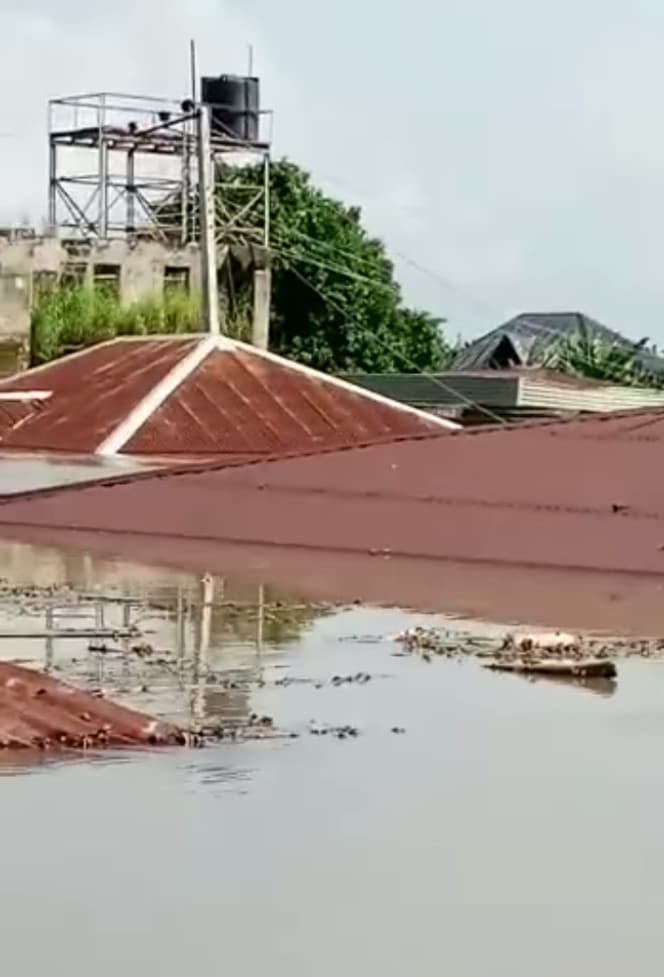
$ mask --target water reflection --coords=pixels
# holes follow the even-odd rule
[[[207,574],[200,578],[161,571],[146,577],[146,568],[122,566],[83,558],[75,568],[66,556],[60,564],[57,553],[44,554],[29,547],[13,547],[10,554],[2,553],[5,577],[0,586],[0,657],[33,662],[56,676],[86,688],[99,688],[139,709],[184,723],[245,726],[251,714],[251,689],[263,685],[265,671],[278,663],[282,647],[295,641],[329,608],[299,603],[263,585],[250,587]]]
[[[556,685],[585,691],[603,698],[609,698],[616,694],[618,686],[617,680],[613,678],[605,678],[595,677],[591,678],[583,677],[545,674],[526,674],[522,672],[513,672],[509,677],[516,677],[531,684],[543,683]]]

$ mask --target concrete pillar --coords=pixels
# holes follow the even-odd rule
[[[252,344],[259,348],[267,350],[269,342],[269,332],[271,297],[271,268],[255,268],[254,273],[254,292],[253,315]]]

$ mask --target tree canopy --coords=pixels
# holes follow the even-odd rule
[[[276,352],[327,372],[417,372],[445,368],[453,354],[441,332],[442,321],[424,311],[406,307],[384,244],[364,229],[360,209],[330,198],[313,184],[309,175],[295,163],[285,160],[270,164],[270,237],[269,258],[272,269],[272,304],[269,346]],[[200,329],[200,297],[196,295],[151,296],[122,308],[116,295],[102,294],[94,289],[60,287],[39,296],[33,309],[33,362],[44,362],[67,351],[117,335],[187,331]],[[224,326],[231,335],[247,338],[251,313],[252,279],[248,250],[259,246],[266,197],[255,192],[263,179],[262,166],[226,167],[217,189],[217,210],[241,216],[241,222],[229,222],[228,244],[232,246],[219,278]],[[160,206],[160,226],[180,233],[180,201],[170,197]]]
[[[308,175],[292,163],[282,161],[272,167],[271,218],[271,239],[273,243],[274,279],[273,343],[276,349],[323,369],[344,371],[405,372],[439,368],[445,353],[441,332],[442,322],[425,312],[406,309],[383,243],[367,233],[362,224],[360,210],[330,198],[314,187]]]
[[[563,338],[555,344],[543,365],[549,368],[559,370],[569,375],[607,381],[626,386],[661,388],[663,384],[663,377],[649,374],[641,365],[638,354],[643,344],[632,344],[607,341],[603,338],[580,332]]]
[[[439,369],[449,361],[450,351],[441,332],[442,321],[426,312],[405,307],[384,243],[368,234],[362,223],[360,209],[333,199],[314,186],[309,175],[297,165],[286,160],[272,163],[270,185],[270,253],[272,269],[272,308],[270,344],[275,351],[329,372],[411,372]],[[259,172],[241,167],[223,182],[226,198],[247,183],[259,180]],[[236,299],[242,288],[242,271],[231,258],[232,287]]]

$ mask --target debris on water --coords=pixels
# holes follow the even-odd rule
[[[578,667],[579,663],[585,663],[589,673],[609,675],[609,669],[603,671],[600,665],[592,664],[624,657],[664,658],[664,638],[636,639],[579,635],[559,630],[536,632],[510,632],[501,639],[479,637],[432,628],[416,627],[402,632],[393,639],[400,645],[400,650],[392,654],[396,656],[418,656],[426,663],[431,663],[433,655],[456,660],[472,658],[485,662],[514,663],[524,662],[529,665],[547,661],[569,662]],[[561,675],[565,668],[556,670]]]
[[[365,684],[371,681],[372,677],[369,673],[360,672],[355,675],[348,675],[344,676],[336,675],[331,679],[331,684],[336,687],[347,684]]]
[[[582,636],[556,631],[548,633],[541,633],[509,634],[505,636],[502,646],[504,650],[512,649],[523,652],[579,653],[584,645]]]
[[[357,738],[360,732],[359,729],[351,725],[336,726],[326,725],[321,725],[312,722],[309,728],[310,735],[317,736],[326,736],[343,740],[350,738]]]
[[[396,726],[391,728],[391,733],[395,735],[404,735],[406,732],[406,728]]]
[[[613,661],[605,659],[588,659],[580,660],[558,659],[560,660],[523,658],[508,661],[498,659],[485,663],[484,667],[491,670],[509,672],[516,672],[557,676],[565,676],[585,678],[615,678],[617,674],[617,669]]]

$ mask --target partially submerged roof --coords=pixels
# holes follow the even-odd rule
[[[649,373],[664,373],[664,359],[622,335],[580,312],[558,313],[524,313],[506,322],[470,343],[457,354],[452,367],[457,371],[515,366],[535,366],[542,365],[553,348],[564,338],[578,335],[633,349],[644,370]]]
[[[172,745],[185,742],[185,735],[175,727],[59,681],[48,675],[6,662],[0,662],[0,749],[49,750],[93,749],[156,745]]]
[[[630,625],[637,628],[635,606],[645,628],[644,606],[623,596],[636,586],[639,600],[647,593],[650,611],[663,622],[661,590],[664,579],[664,410],[587,417],[581,420],[434,435],[232,467],[207,464],[188,471],[129,476],[94,485],[33,494],[0,505],[0,536],[79,547],[100,553],[215,572],[259,565],[266,581],[283,566],[295,575],[288,583],[343,599],[362,598],[421,604],[417,595],[439,593],[438,606],[451,606],[469,580],[476,589],[466,591],[464,607],[480,610],[500,598],[504,610],[512,617],[528,592],[529,607],[558,608],[564,592],[583,614],[596,602],[613,628],[631,612]],[[546,587],[534,587],[538,572]],[[568,623],[561,610],[559,623]]]
[[[451,429],[453,424],[246,344],[213,335],[114,339],[0,382],[0,449],[110,455],[121,453],[142,456],[180,456],[223,455],[226,459],[245,458],[374,441],[390,437]]]

